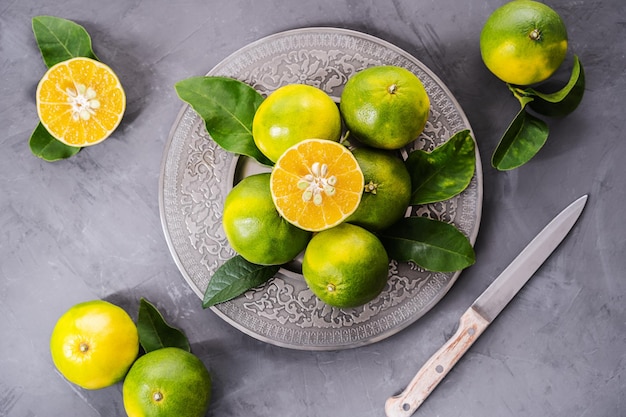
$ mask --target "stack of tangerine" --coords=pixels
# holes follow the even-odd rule
[[[328,305],[345,308],[363,305],[381,293],[387,281],[389,266],[388,256],[376,233],[403,217],[410,204],[411,180],[405,164],[395,151],[413,141],[423,131],[429,112],[430,102],[422,83],[414,74],[404,68],[393,66],[378,66],[359,71],[349,79],[343,90],[339,107],[325,92],[313,86],[294,84],[276,89],[258,108],[253,121],[253,135],[256,146],[275,164],[271,172],[246,177],[235,186],[227,196],[224,207],[223,224],[226,236],[233,249],[250,262],[262,265],[279,265],[291,261],[304,251],[302,270],[305,281],[314,294]],[[351,136],[358,139],[359,145],[351,150],[339,142],[342,134],[342,118]]]

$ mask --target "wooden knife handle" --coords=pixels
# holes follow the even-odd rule
[[[457,331],[423,366],[401,394],[388,398],[385,405],[385,412],[388,417],[408,417],[412,415],[464,354],[490,323],[470,307],[460,318]]]

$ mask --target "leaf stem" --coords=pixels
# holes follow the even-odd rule
[[[523,110],[526,106],[526,105],[534,100],[534,97],[532,93],[517,86],[513,85],[507,83],[507,86],[512,93],[514,97],[518,100]]]

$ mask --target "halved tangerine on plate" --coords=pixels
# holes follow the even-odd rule
[[[110,67],[98,61],[83,57],[77,57],[59,63],[51,67],[39,82],[36,94],[37,111],[42,124],[52,136],[69,146],[82,147],[96,144],[107,138],[119,125],[126,107],[126,96],[118,77]]]
[[[364,186],[364,177],[356,159],[344,145],[333,141],[321,139],[306,139],[287,149],[278,159],[271,173],[270,186],[272,197],[278,212],[288,221],[298,227],[313,232],[328,229],[341,223],[356,210],[360,202]]]

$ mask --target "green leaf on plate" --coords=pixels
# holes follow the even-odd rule
[[[453,135],[448,141],[429,152],[421,150],[416,150],[410,153],[406,162],[407,167],[411,175],[412,191],[411,204],[427,204],[448,199],[462,192],[469,184],[474,174],[476,162],[475,143],[469,130],[462,130]]]
[[[81,26],[69,20],[51,16],[37,16],[32,19],[32,28],[43,59],[46,65],[50,67],[60,62],[76,57],[86,57],[94,59],[98,59],[92,49],[91,38],[85,29]]]
[[[451,272],[461,270],[475,263],[475,255],[473,247],[465,235],[453,225],[437,220],[424,217],[406,217],[382,232],[379,236],[385,247],[390,258],[403,262],[412,261],[424,269],[435,272]]]
[[[262,96],[253,88],[245,83],[228,77],[199,76],[186,79],[175,84],[175,88],[179,98],[190,105],[204,121],[208,132],[218,145],[227,151],[251,157],[260,163],[269,166],[274,165],[255,145],[252,134],[252,122],[257,109],[263,100]]]
[[[496,148],[492,156],[492,166],[497,169],[502,171],[514,169],[528,162],[540,149],[545,143],[548,137],[549,131],[548,125],[540,119],[528,113],[525,107],[522,107],[504,134]]]
[[[68,158],[74,155],[80,151],[82,147],[75,147],[69,146],[59,141],[51,135],[43,125],[39,123],[31,136],[29,142],[29,147],[34,155],[46,161],[51,162]]]
[[[237,255],[220,266],[212,276],[204,295],[203,304],[204,308],[232,299],[242,294],[246,291],[262,284],[266,282],[276,274],[280,268],[278,265],[266,266],[259,265],[248,262],[241,255]]]
[[[167,347],[176,347],[190,352],[190,346],[187,338],[184,333],[180,330],[170,326],[165,320],[157,308],[144,298],[141,297],[137,325],[140,343],[146,353],[155,350]]]
[[[561,89],[552,93],[544,93],[532,88],[525,90],[527,94],[531,95],[535,98],[529,105],[531,109],[543,115],[551,117],[563,117],[574,111],[578,106],[582,100],[585,89],[585,79],[584,70],[578,57],[574,55],[574,62],[571,75],[567,84]]]

